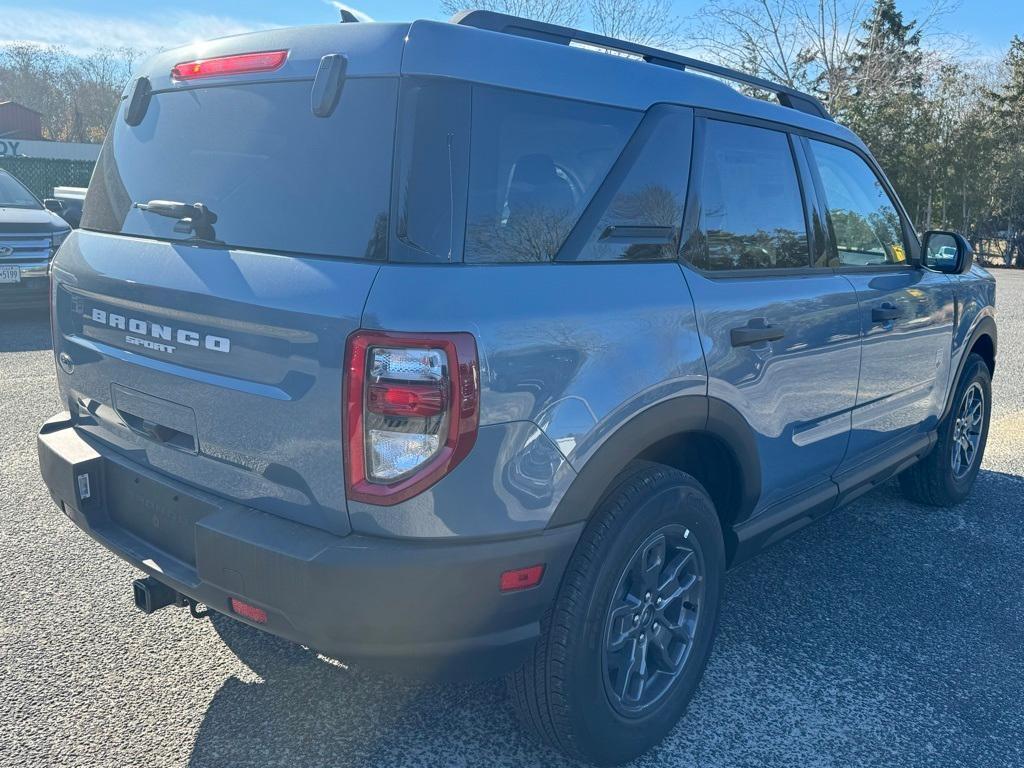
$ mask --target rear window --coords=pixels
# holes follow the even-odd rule
[[[554,257],[639,123],[641,113],[617,108],[483,87],[473,88],[469,194],[464,259],[468,262],[546,262]]]
[[[119,115],[103,149],[85,203],[82,226],[87,229],[172,240],[187,240],[191,235],[174,232],[177,221],[134,208],[132,204],[160,200],[204,204],[218,217],[214,227],[216,240],[235,247],[351,258],[385,258],[397,85],[395,79],[351,79],[345,83],[337,109],[329,118],[315,118],[310,109],[311,82],[256,83],[179,90],[155,94],[141,125],[129,127]]]

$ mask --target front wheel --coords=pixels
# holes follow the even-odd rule
[[[701,678],[716,633],[725,562],[720,523],[709,495],[692,476],[662,465],[646,463],[634,466],[596,511],[572,557],[554,605],[542,623],[542,634],[532,658],[507,680],[511,698],[521,720],[535,735],[573,758],[612,766],[632,759],[661,741],[682,715]]]
[[[966,362],[955,392],[951,410],[939,427],[938,441],[928,456],[900,475],[901,488],[907,497],[917,502],[934,506],[951,506],[962,502],[970,493],[980,468],[987,440],[991,410],[991,375],[984,358],[972,353]]]

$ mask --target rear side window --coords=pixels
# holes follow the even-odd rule
[[[639,112],[549,97],[478,87],[473,92],[469,195],[466,227],[465,262],[536,262],[551,261],[614,163],[640,120]]]
[[[465,82],[425,78],[405,78],[400,103],[396,196],[397,239],[389,253],[392,261],[448,262],[460,259],[466,204],[466,183],[470,126],[471,86]]]
[[[659,260],[675,260],[678,254],[680,229],[684,210],[692,143],[693,112],[690,108],[660,105],[651,109],[630,141],[578,227],[586,229],[587,240],[581,250],[567,243],[559,259],[580,261]]]
[[[870,266],[904,264],[907,260],[901,220],[894,204],[875,173],[862,158],[852,151],[829,143],[811,140],[810,144],[815,159],[825,195],[837,249],[837,261],[832,266]]]
[[[705,124],[703,155],[699,171],[700,187],[699,230],[687,245],[687,258],[698,267],[713,271],[755,269],[800,268],[811,266],[804,208],[794,160],[788,136],[782,132],[741,124],[709,120]]]
[[[171,240],[186,240],[190,235],[175,232],[176,221],[134,208],[132,204],[158,200],[205,204],[217,216],[214,238],[228,246],[339,257],[381,259],[386,255],[397,82],[392,79],[352,79],[346,81],[337,108],[329,118],[314,117],[310,105],[311,82],[243,83],[226,87],[189,88],[155,94],[140,126],[130,127],[118,116],[109,134],[87,194],[82,221],[82,228]]]

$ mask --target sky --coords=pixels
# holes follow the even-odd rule
[[[123,45],[145,50],[172,47],[186,42],[267,27],[336,22],[338,15],[333,0],[218,0],[214,2],[187,3],[147,0],[0,0],[0,41],[24,40],[63,45],[77,53],[86,53],[99,47]],[[963,0],[942,22],[943,31],[960,36],[982,56],[997,56],[1004,52],[1013,33],[1024,36],[1024,0]],[[346,0],[351,6],[377,20],[410,20],[418,18],[443,18],[438,0]],[[705,0],[671,0],[680,17],[693,16]],[[907,16],[924,6],[926,0],[899,0],[898,4]]]

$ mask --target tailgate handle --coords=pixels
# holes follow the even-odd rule
[[[191,452],[195,452],[195,440],[192,435],[165,425],[140,417],[123,410],[118,410],[119,414],[127,426],[134,431],[160,443]]]

